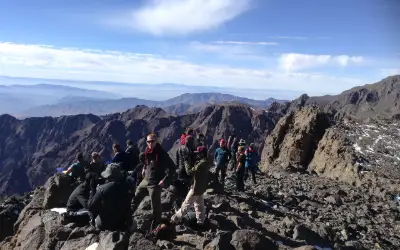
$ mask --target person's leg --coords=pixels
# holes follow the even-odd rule
[[[172,216],[171,221],[174,223],[179,223],[184,215],[188,212],[188,211],[192,204],[193,205],[195,199],[197,199],[197,197],[195,196],[193,196],[193,189],[190,189],[186,197],[186,198],[182,204],[181,208]]]
[[[144,179],[139,185],[136,190],[135,194],[135,198],[134,196],[131,206],[132,210],[132,213],[134,213],[139,205],[140,205],[141,201],[146,197],[148,193],[147,186],[148,184],[146,180]]]
[[[225,183],[226,171],[227,166],[225,164],[221,169],[221,183],[224,184]]]
[[[204,202],[204,196],[202,195],[198,196],[197,197],[194,201],[194,206],[196,214],[197,223],[201,225],[205,224],[204,223],[206,210]]]
[[[219,174],[220,170],[219,166],[216,166],[215,175],[215,181],[218,182],[219,180]]]
[[[161,188],[158,186],[149,186],[148,189],[150,196],[151,201],[151,205],[153,213],[154,221],[158,224],[161,220],[162,209],[161,206]]]
[[[257,184],[256,177],[256,173],[257,169],[254,167],[251,172],[252,173],[253,183],[253,184]]]
[[[239,181],[240,191],[244,191],[244,186],[245,188],[244,181],[244,171],[242,171],[244,170],[240,171],[239,177]]]

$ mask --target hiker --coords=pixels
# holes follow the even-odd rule
[[[129,171],[133,170],[139,163],[139,158],[140,152],[138,148],[133,142],[131,139],[128,139],[126,143],[127,147],[125,151],[125,152],[127,156],[128,157],[127,162],[129,162]]]
[[[168,185],[172,178],[174,173],[175,167],[174,163],[167,153],[157,141],[157,138],[155,134],[149,134],[146,141],[147,145],[145,155],[144,167],[142,171],[144,178],[136,189],[135,196],[132,202],[132,210],[135,211],[143,199],[149,194],[151,201],[151,205],[153,212],[154,222],[158,224],[161,219],[161,190],[163,187]]]
[[[112,163],[116,163],[120,166],[122,171],[125,172],[129,171],[129,163],[127,158],[127,154],[122,150],[119,144],[113,144],[113,150],[114,156],[111,161]]]
[[[257,150],[256,152],[255,144],[253,143],[251,143],[248,148],[248,149],[245,150],[245,167],[246,171],[244,179],[246,181],[249,176],[250,172],[251,173],[253,181],[253,184],[257,184],[256,177],[256,173],[258,169],[258,164],[259,160]]]
[[[89,194],[90,190],[91,174],[87,172],[86,176],[85,181],[78,185],[71,194],[67,202],[67,212],[76,212],[83,209],[87,209],[88,207]]]
[[[201,133],[200,133],[197,138],[196,141],[196,148],[200,146],[206,146],[205,141],[205,135]]]
[[[236,176],[236,187],[237,191],[244,191],[244,184],[245,166],[245,160],[246,162],[245,154],[245,150],[244,146],[239,146],[238,150],[237,159],[237,164],[235,168]]]
[[[220,141],[220,147],[216,149],[214,156],[214,161],[216,164],[215,178],[216,182],[219,182],[219,172],[221,172],[221,184],[224,184],[224,182],[226,174],[226,170],[230,157],[229,152],[226,146],[226,142],[223,138]]]
[[[244,139],[240,139],[239,144],[239,146],[241,146],[245,147],[246,145],[246,141]]]
[[[106,179],[106,183],[98,187],[95,195],[89,200],[88,209],[92,215],[92,219],[91,223],[94,224],[97,229],[115,231],[119,230],[124,231],[129,230],[132,224],[132,213],[130,205],[133,193],[131,185],[124,176],[118,164],[112,163],[107,166],[106,170],[101,173],[101,176]]]
[[[66,170],[62,172],[62,173],[70,176],[76,180],[77,180],[80,182],[84,182],[85,180],[85,168],[86,168],[88,164],[85,160],[82,153],[78,153],[76,157],[77,162],[73,164]]]
[[[231,163],[230,161],[231,166],[231,170],[234,172],[237,164],[237,152],[239,144],[237,139],[235,136],[232,141],[230,149],[231,155],[230,160],[231,158]]]
[[[144,166],[145,158],[145,154],[143,153],[142,152],[139,156],[139,162],[131,172],[130,176],[133,178],[134,186],[135,188],[139,185],[143,178],[142,173],[142,171]]]
[[[191,177],[187,174],[186,169],[187,169],[186,165],[194,166],[196,158],[194,153],[195,149],[195,143],[193,135],[188,135],[185,139],[185,144],[181,146],[177,151],[176,156],[176,160],[178,167],[178,179],[174,181],[174,186],[178,188],[177,191],[178,191],[176,200],[175,200],[173,205],[175,210],[179,209],[189,190],[191,183]]]
[[[106,168],[105,164],[101,161],[100,154],[97,152],[93,152],[91,156],[92,156],[92,160],[88,166],[85,170],[87,180],[89,177],[90,192],[90,197],[92,197],[96,191],[96,189],[97,185],[102,184],[104,183],[101,174],[105,169]]]
[[[193,128],[188,128],[187,131],[182,133],[180,139],[180,144],[183,145],[185,144],[185,140],[186,136],[192,135],[191,136],[195,135],[194,134],[194,132]]]
[[[199,146],[195,152],[199,157],[200,161],[194,166],[187,165],[188,169],[187,170],[188,173],[193,176],[193,184],[190,189],[180,209],[171,217],[171,222],[177,224],[181,222],[182,218],[188,211],[193,204],[195,209],[196,214],[197,224],[200,228],[205,225],[204,224],[206,210],[204,202],[204,197],[203,195],[206,190],[208,182],[207,178],[209,169],[209,165],[207,159],[207,148],[204,146]]]

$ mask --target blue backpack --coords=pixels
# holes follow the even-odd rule
[[[247,168],[251,167],[255,167],[257,163],[257,152],[255,151],[251,151],[248,149],[246,150],[245,167]]]

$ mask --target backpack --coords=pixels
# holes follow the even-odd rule
[[[182,133],[180,139],[180,141],[181,145],[185,145],[186,133]]]
[[[257,159],[256,160],[257,156],[255,151],[252,151],[248,149],[245,152],[246,159],[245,163],[245,167],[247,168],[249,167],[253,167],[257,164],[255,164]]]

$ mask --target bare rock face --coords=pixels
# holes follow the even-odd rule
[[[350,140],[345,135],[339,126],[328,129],[328,130],[320,141],[318,147],[308,168],[309,171],[313,171],[319,175],[328,177],[334,179],[339,179],[344,181],[353,182],[358,178],[359,167],[355,153]]]
[[[330,116],[316,107],[306,107],[296,111],[290,112],[279,121],[271,134],[266,139],[262,157],[264,161],[263,168],[264,170],[270,167],[284,165],[285,167],[292,166],[302,168],[306,168],[311,161],[320,139],[322,138],[326,130],[330,125]]]

